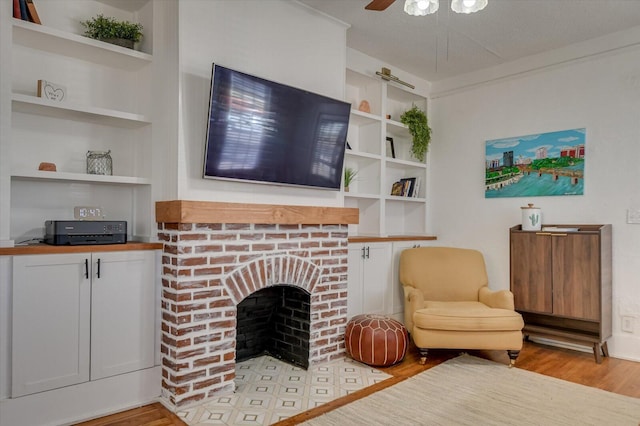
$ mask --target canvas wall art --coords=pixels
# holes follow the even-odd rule
[[[585,139],[586,128],[575,129],[521,136],[486,141],[485,190],[485,198],[521,197],[567,195],[583,195],[584,187]]]

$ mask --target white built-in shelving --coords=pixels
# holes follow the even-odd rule
[[[153,240],[153,206],[151,197],[152,169],[151,165],[153,113],[152,97],[153,71],[153,13],[157,3],[152,0],[135,0],[127,2],[116,0],[88,0],[82,2],[63,0],[58,2],[40,2],[36,4],[43,25],[4,16],[3,22],[11,25],[9,41],[3,45],[3,64],[10,64],[11,76],[4,78],[2,86],[10,92],[10,109],[4,117],[11,127],[7,137],[0,141],[4,158],[0,170],[0,181],[9,182],[8,196],[10,213],[0,219],[5,222],[0,228],[10,230],[0,240],[13,241],[41,237],[45,219],[73,219],[74,205],[92,205],[102,207],[110,220],[127,220],[131,239]],[[134,50],[83,37],[80,22],[100,13],[123,20],[145,23],[144,40]],[[86,174],[86,158],[88,151],[109,151],[113,161],[113,176]],[[65,97],[60,103],[37,96],[37,80],[47,80],[64,87]],[[38,170],[41,162],[54,163],[57,170],[53,172]]]
[[[345,156],[345,166],[357,171],[356,180],[350,185],[349,192],[344,193],[346,207],[357,207],[360,212],[360,224],[351,226],[350,235],[359,236],[424,235],[426,231],[426,187],[427,169],[426,162],[417,161],[411,154],[412,138],[406,126],[400,122],[400,115],[414,105],[425,111],[427,107],[427,97],[403,87],[396,87],[397,83],[383,81],[374,75],[370,76],[347,68],[346,75],[346,100],[352,104],[348,140],[351,149],[347,149]],[[395,196],[391,195],[392,184],[401,179],[414,177],[421,181],[418,191],[413,197]],[[371,111],[365,112],[358,110],[359,105],[365,99],[369,105]],[[391,146],[387,138],[393,139],[393,152]]]

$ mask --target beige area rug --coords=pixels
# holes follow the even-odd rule
[[[640,399],[615,394],[598,389],[576,384],[467,355],[463,355],[430,369],[398,384],[303,423],[307,426],[380,425],[543,425],[629,425],[638,426],[640,422]]]

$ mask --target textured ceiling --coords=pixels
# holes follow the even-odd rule
[[[369,11],[363,8],[371,0],[300,0],[301,2],[351,25],[347,32],[347,42],[348,46],[432,82],[508,62],[527,56],[563,47],[627,29],[640,25],[640,0],[489,0],[488,6],[482,11],[468,15],[456,14],[449,9],[449,0],[440,0],[440,10],[434,15],[419,17],[407,15],[403,10],[404,0],[398,0],[383,12]]]

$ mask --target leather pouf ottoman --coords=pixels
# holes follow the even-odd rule
[[[384,367],[392,365],[402,360],[405,356],[408,344],[408,336],[407,329],[399,322],[386,316],[371,314],[356,315],[347,323],[345,334],[345,342],[347,354],[355,360],[371,366]]]

